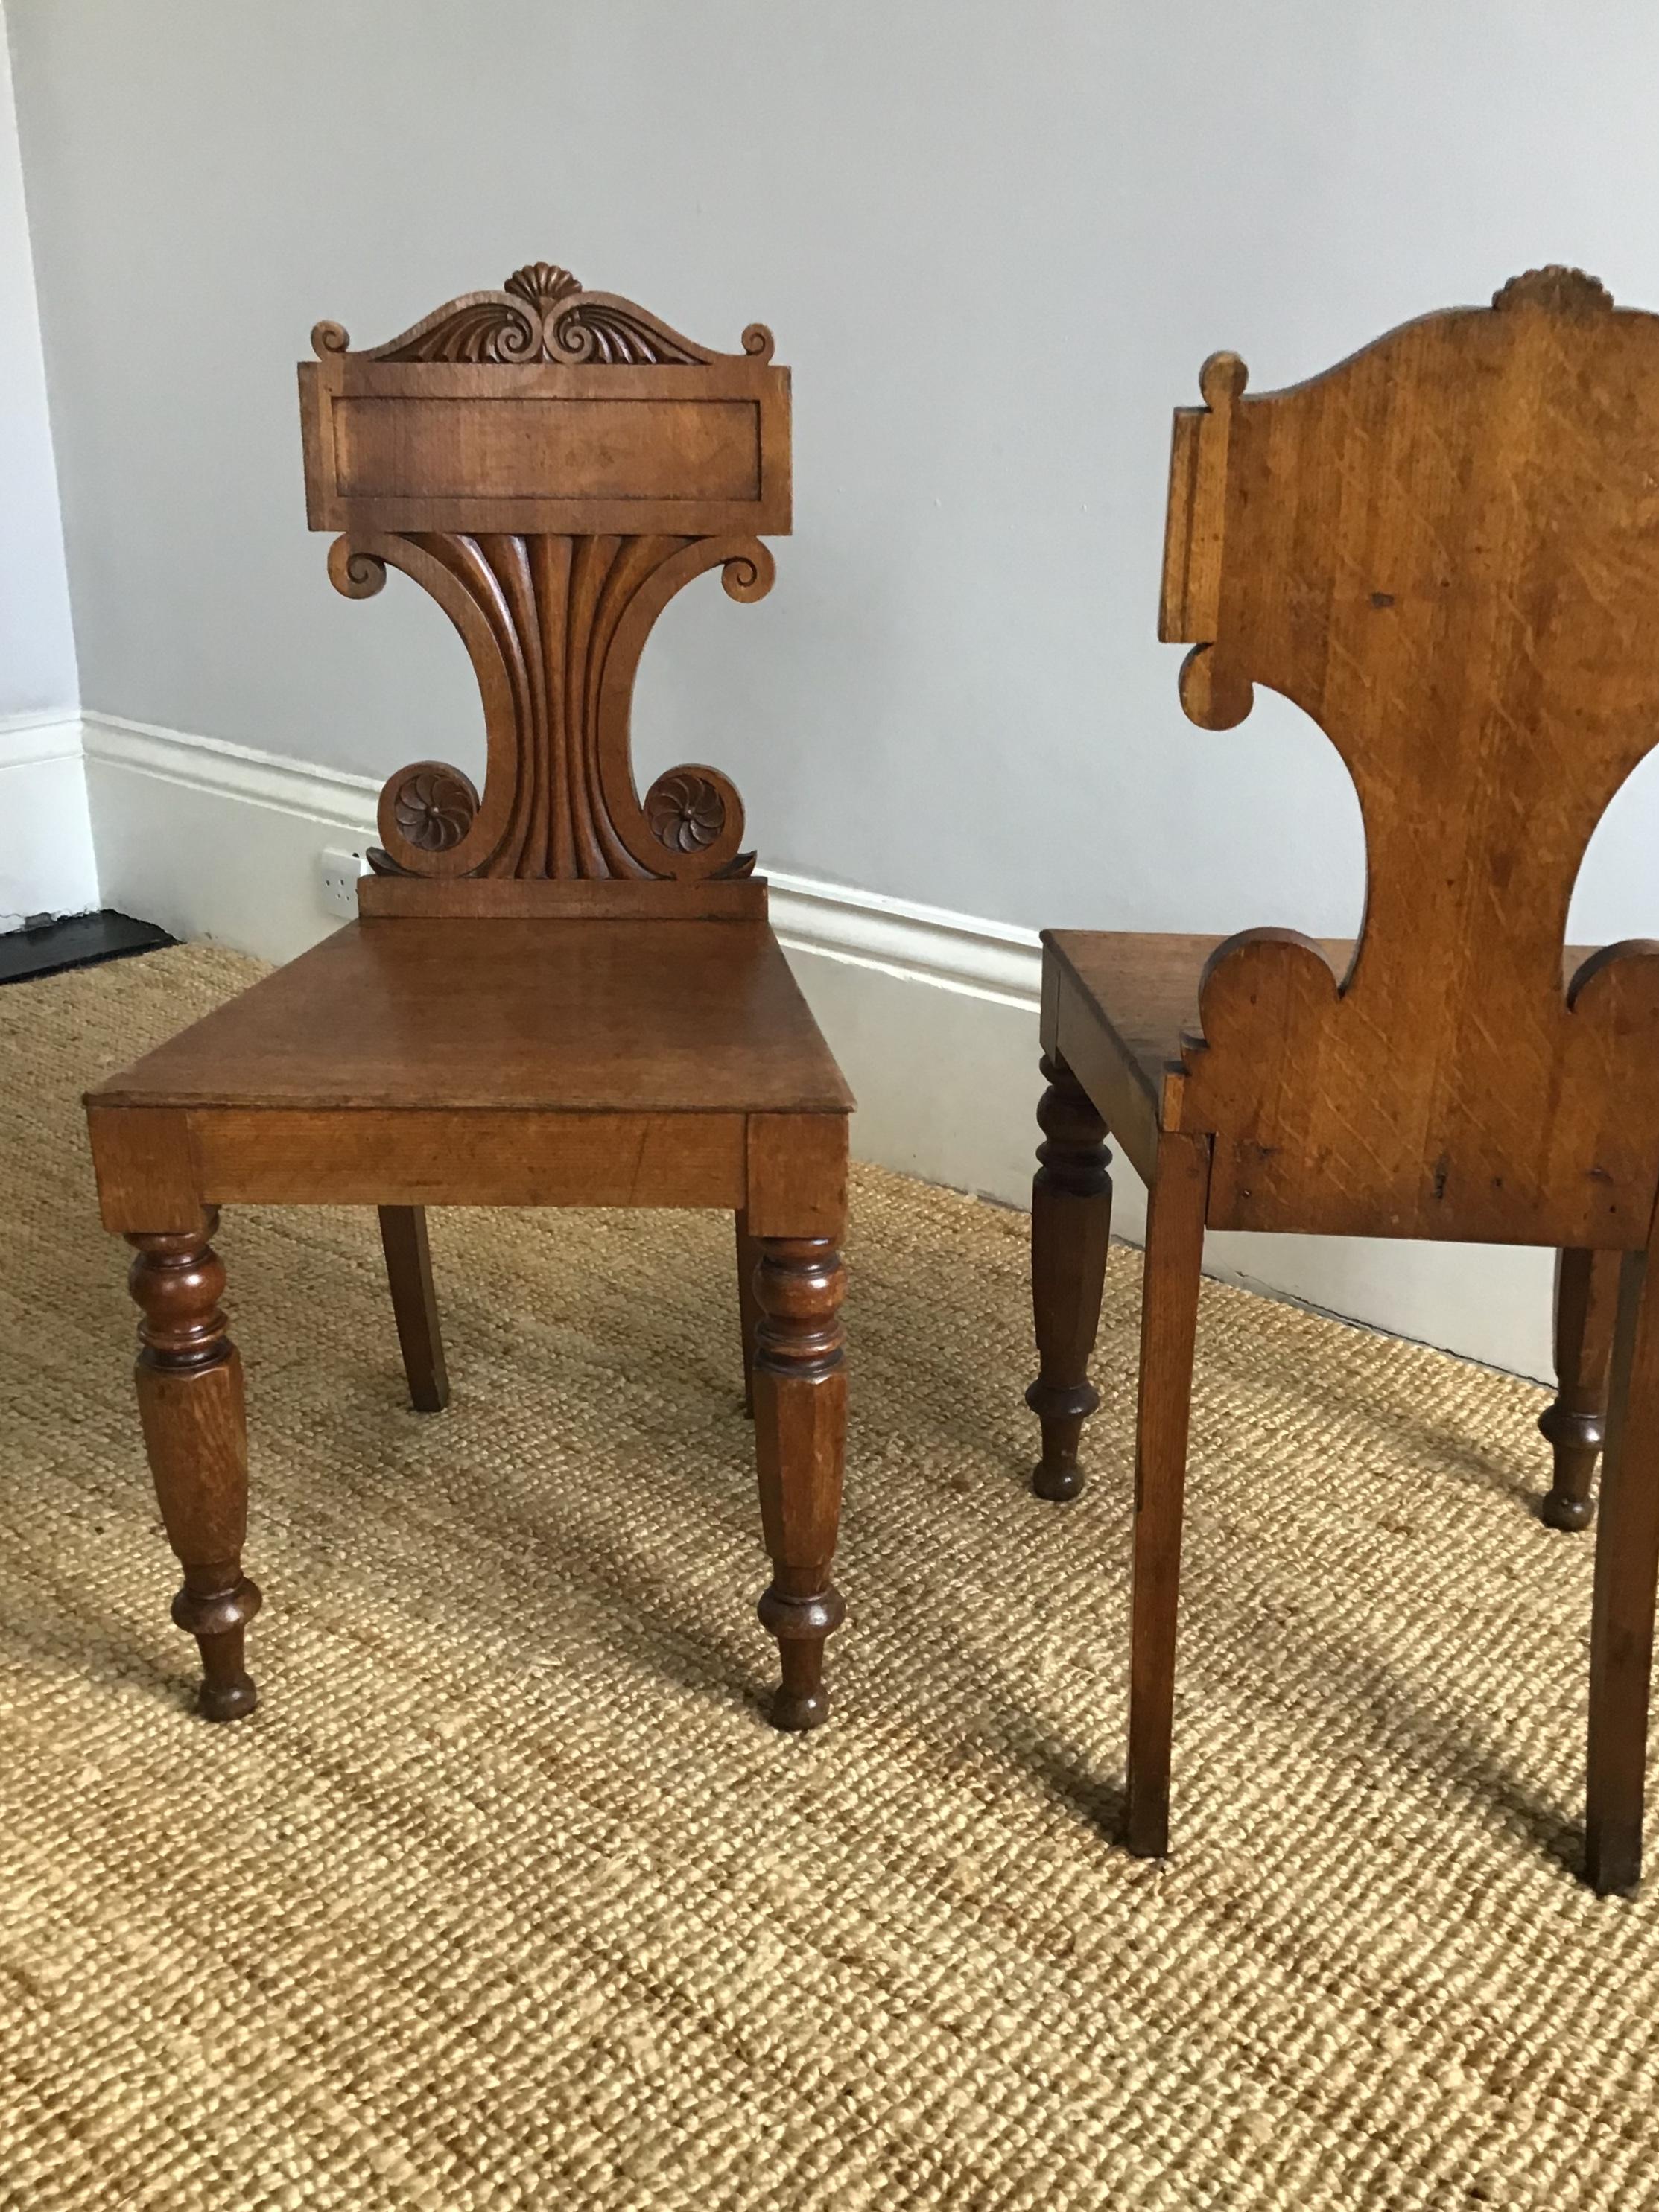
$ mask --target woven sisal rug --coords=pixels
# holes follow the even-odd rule
[[[253,1417],[256,1717],[216,1730],[186,1711],[194,1653],[166,1617],[175,1576],[151,1505],[131,1392],[124,1249],[98,1227],[76,1094],[249,977],[253,963],[197,946],[0,992],[0,2203],[9,2212],[502,2211],[520,2206],[643,2212],[1062,2212],[1062,2208],[1635,2208],[1659,2203],[1659,1900],[1596,1903],[1576,1882],[1590,1548],[1532,1517],[1547,1473],[1533,1388],[1232,1291],[1207,1288],[1201,1326],[1171,1864],[1139,1867],[1115,1844],[1124,1709],[1127,1500],[1137,1262],[1113,1254],[1089,1495],[1064,1509],[1030,1498],[1024,1220],[873,1170],[859,1175],[850,1309],[854,1401],[831,1727],[806,1741],[775,1735],[757,1716],[773,1655],[751,1610],[764,1577],[741,1402],[726,1219],[702,1214],[434,1215],[455,1403],[437,1419],[407,1411],[371,1215],[236,1212],[221,1232]]]

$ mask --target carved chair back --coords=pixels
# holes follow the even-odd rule
[[[669,769],[639,799],[630,763],[629,721],[635,670],[655,617],[684,583],[716,565],[732,597],[756,600],[770,588],[774,564],[757,533],[790,530],[789,380],[763,325],[750,325],[736,356],[702,349],[627,300],[584,290],[568,271],[541,262],[514,271],[501,290],[458,297],[386,344],[356,351],[337,324],[319,323],[300,379],[310,526],[340,532],[328,556],[331,580],[349,598],[373,595],[394,566],[423,586],[451,617],[470,654],[484,704],[488,766],[483,792],[444,762],[417,762],[388,781],[380,803],[378,870],[419,878],[693,882],[749,873],[740,799],[722,773],[698,763]]]
[[[1340,980],[1316,945],[1288,931],[1249,931],[1218,949],[1201,985],[1201,1030],[1170,1079],[1165,1124],[1214,1133],[1209,1219],[1213,1225],[1450,1237],[1629,1249],[1646,1244],[1659,1184],[1659,946],[1643,939],[1607,948],[1564,980],[1563,951],[1570,896],[1589,838],[1613,794],[1659,738],[1659,316],[1618,309],[1593,278],[1553,268],[1515,279],[1484,309],[1437,313],[1401,327],[1322,375],[1281,392],[1247,397],[1244,363],[1221,353],[1201,371],[1202,407],[1176,415],[1160,635],[1191,644],[1180,693],[1191,720],[1215,731],[1243,720],[1261,682],[1304,708],[1337,746],[1357,787],[1368,849],[1364,921],[1351,968]]]

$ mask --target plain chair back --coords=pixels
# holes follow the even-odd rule
[[[1365,921],[1346,976],[1294,932],[1249,931],[1217,949],[1201,985],[1201,1032],[1177,1074],[1180,1127],[1214,1134],[1208,1224],[1635,1249],[1646,1245],[1659,1183],[1659,946],[1644,940],[1605,948],[1571,976],[1562,971],[1568,905],[1586,845],[1609,801],[1659,737],[1659,315],[1620,309],[1592,277],[1549,268],[1507,283],[1488,309],[1439,313],[1407,325],[1301,386],[1254,398],[1237,356],[1213,356],[1200,374],[1205,406],[1176,415],[1160,634],[1195,646],[1182,671],[1182,701],[1194,722],[1224,730],[1249,714],[1254,682],[1282,692],[1315,719],[1340,751],[1358,789],[1367,846]]]

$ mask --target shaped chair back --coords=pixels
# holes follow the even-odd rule
[[[702,349],[629,301],[584,289],[566,270],[539,262],[514,272],[501,289],[456,298],[384,345],[356,351],[337,324],[319,323],[300,376],[310,526],[340,532],[328,556],[331,579],[349,598],[371,596],[396,566],[429,592],[454,623],[473,662],[484,706],[488,767],[483,792],[446,762],[417,762],[389,780],[380,803],[380,870],[415,878],[696,883],[749,873],[740,799],[723,774],[699,763],[669,769],[640,798],[630,766],[629,721],[635,671],[655,617],[684,583],[718,565],[727,592],[741,601],[764,596],[775,571],[758,535],[790,530],[789,371],[773,363],[771,333],[751,325],[736,356]]]
[[[1486,309],[1437,313],[1400,328],[1321,376],[1281,392],[1249,396],[1243,362],[1222,353],[1201,371],[1203,406],[1176,416],[1160,635],[1195,646],[1182,671],[1182,702],[1195,723],[1219,731],[1243,720],[1261,682],[1303,707],[1336,744],[1357,786],[1368,849],[1364,922],[1349,974],[1338,978],[1316,945],[1289,931],[1249,931],[1220,947],[1205,971],[1200,1029],[1176,1073],[1182,1128],[1214,1133],[1211,1225],[1632,1248],[1646,1245],[1659,1182],[1659,945],[1645,940],[1609,946],[1564,978],[1563,948],[1571,890],[1592,831],[1616,791],[1659,738],[1659,315],[1617,309],[1601,284],[1577,271],[1547,268],[1513,280]]]

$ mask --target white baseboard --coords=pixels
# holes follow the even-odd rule
[[[373,842],[378,787],[365,779],[285,760],[244,747],[94,714],[83,716],[87,780],[100,881],[106,902],[185,938],[207,937],[273,961],[292,959],[340,923],[322,901],[318,858],[324,848]]]
[[[769,872],[773,921],[807,996],[860,1100],[853,1144],[859,1157],[1020,1206],[1028,1204],[1035,1129],[1040,957],[1036,933],[870,892]],[[274,960],[291,958],[338,924],[322,900],[318,860],[324,846],[363,846],[374,837],[376,782],[220,741],[94,714],[83,718],[87,781],[104,901],[185,937],[207,936]],[[1529,1376],[1546,1376],[1550,1356],[1550,1255],[1522,1249],[1216,1233],[1206,1249],[1209,1272]],[[1145,1193],[1126,1161],[1117,1160],[1115,1229],[1133,1241],[1144,1233]]]
[[[14,930],[33,915],[81,913],[98,906],[99,894],[78,714],[58,711],[0,718],[0,932]]]

